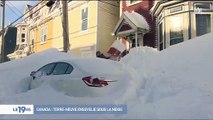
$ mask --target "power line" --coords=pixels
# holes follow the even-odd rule
[[[10,5],[16,9],[21,15],[23,14],[20,10],[9,1],[7,1]]]
[[[34,6],[28,11],[21,16],[11,23],[6,27],[4,28],[6,29],[10,26],[15,23],[27,14],[29,13],[41,3],[43,1],[40,2]],[[31,14],[33,14],[37,12],[41,9],[47,5],[45,4],[38,9]],[[26,18],[30,17],[30,15],[26,17]],[[0,32],[1,35],[2,31],[2,29]]]
[[[17,14],[6,2],[6,4],[11,11],[18,17],[20,16],[18,15]]]

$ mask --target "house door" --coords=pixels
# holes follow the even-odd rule
[[[196,32],[197,36],[200,36],[205,34],[211,32],[211,18],[210,14],[197,14],[196,17]]]

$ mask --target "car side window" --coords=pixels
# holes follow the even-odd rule
[[[73,68],[70,64],[66,71],[66,74],[70,74],[73,70]]]
[[[70,74],[71,73],[73,68],[68,64],[66,63],[57,63],[54,69],[52,74],[55,75],[68,74]],[[71,67],[71,68],[70,69],[70,67]]]
[[[39,71],[48,75],[50,75],[52,71],[56,64],[55,63],[51,63],[51,64],[46,65],[39,69],[38,71]]]

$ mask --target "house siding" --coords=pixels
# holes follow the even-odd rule
[[[32,40],[32,35],[34,32],[34,42],[33,51],[35,52],[39,52],[47,49],[52,47],[52,42],[53,26],[53,22],[54,21],[50,20],[46,22],[38,25],[38,26],[30,30],[31,35],[30,40]],[[47,27],[46,40],[46,42],[42,43],[40,40],[41,31],[42,27]]]
[[[96,6],[96,1],[84,2],[86,1],[79,1],[78,6],[72,8],[69,12],[69,33],[71,49],[72,53],[76,54],[76,55],[80,56],[84,53],[82,52],[91,52],[92,56],[95,56],[96,37],[97,32],[96,31],[97,23],[96,18],[97,14],[96,10],[97,4]],[[87,30],[82,31],[81,28],[81,12],[84,7],[88,7],[88,23]],[[72,5],[74,6],[74,4]]]
[[[112,36],[112,32],[116,24],[119,19],[119,4],[115,1],[106,1],[104,2],[98,2],[98,29],[97,31],[98,35],[97,42],[97,51],[101,51],[102,53],[106,53],[108,51],[114,40],[116,40],[116,37],[114,36]]]
[[[150,27],[150,29],[149,33],[145,34],[144,37],[144,46],[157,47],[156,44],[157,44],[156,41],[157,43],[156,36],[156,25],[155,18],[151,15],[150,10],[154,4],[154,0],[141,0],[141,2],[130,5],[128,5],[128,1],[124,0],[124,2],[123,0],[121,4],[122,6],[122,13],[126,11],[130,11],[128,12],[134,11],[142,15],[147,21]]]
[[[100,51],[106,54],[107,50],[110,48],[112,41],[116,39],[111,33],[119,17],[119,5],[115,7],[116,6],[109,5],[112,4],[119,3],[115,1],[70,1],[68,4],[68,23],[69,45],[70,43],[69,51],[77,56],[96,56],[96,51]],[[37,5],[30,9],[26,8],[25,13],[29,10],[33,13],[32,17],[24,16],[25,22],[29,24],[28,28],[29,36],[29,41],[31,50],[31,53],[35,53],[51,48],[56,48],[60,51],[63,51],[63,36],[62,17],[62,13],[61,6],[57,0],[52,7],[43,7],[48,1],[42,1]],[[82,8],[88,7],[88,25],[86,30],[81,30],[82,20]],[[42,43],[40,38],[41,34],[41,30],[43,26],[47,27],[46,41]],[[104,4],[104,2],[109,2],[110,4]],[[43,8],[39,10],[37,9],[41,7]],[[30,16],[30,12],[26,14]]]

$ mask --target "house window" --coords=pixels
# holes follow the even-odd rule
[[[46,42],[46,39],[47,29],[48,28],[44,27],[41,29],[40,36],[40,41],[41,43]]]
[[[141,0],[129,0],[129,3],[132,4],[133,4],[140,1]]]
[[[199,36],[206,34],[210,32],[211,32],[211,18],[210,14],[196,14],[196,35]]]
[[[23,32],[25,29],[26,28],[22,28]]]
[[[31,37],[32,41],[31,40],[32,44],[33,46],[34,44],[34,31],[32,34],[32,39]]]
[[[170,13],[172,13],[177,12],[182,10],[182,6],[176,6],[178,7],[174,7],[170,9]]]
[[[201,9],[210,10],[212,5],[211,3],[195,3],[195,9]]]
[[[82,8],[81,17],[81,30],[83,31],[88,29],[88,7],[87,7],[83,9]]]
[[[162,22],[159,26],[159,50],[163,50],[163,38],[164,40],[163,35],[163,29]]]
[[[25,42],[25,34],[23,32],[21,35],[21,42]]]
[[[175,18],[171,18],[170,21],[170,45],[173,45],[178,43],[183,42],[184,38],[183,37],[183,25],[182,20],[183,22],[182,17],[173,17]]]

